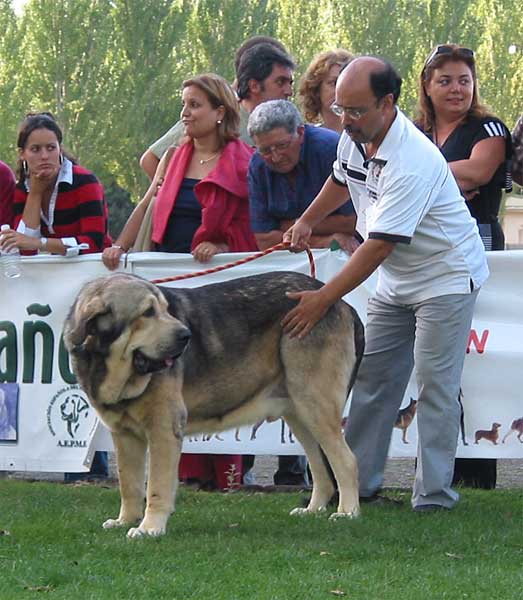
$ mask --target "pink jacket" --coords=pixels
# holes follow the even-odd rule
[[[247,173],[249,162],[254,150],[241,140],[234,140],[227,143],[223,150],[215,168],[203,179],[195,185],[194,192],[202,207],[202,221],[193,238],[191,248],[193,249],[200,243],[204,241],[227,244],[231,252],[237,252],[257,250],[257,245],[249,223],[249,211]],[[192,142],[187,142],[178,148],[168,166],[164,181],[156,199],[153,211],[153,221],[152,240],[156,243],[161,243],[165,234],[169,218],[174,206],[185,174],[193,153],[194,147]]]

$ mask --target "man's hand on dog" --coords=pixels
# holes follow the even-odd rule
[[[294,300],[299,300],[298,304],[286,314],[281,323],[284,330],[291,337],[297,337],[301,339],[307,335],[326,313],[331,303],[326,300],[321,289],[314,291],[292,292],[285,293],[287,297]]]

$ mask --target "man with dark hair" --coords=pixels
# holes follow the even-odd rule
[[[279,50],[284,54],[288,55],[286,48],[281,42],[274,38],[269,36],[257,35],[249,38],[235,51],[234,68],[235,76],[237,76],[239,69],[239,64],[245,52],[254,46],[262,43],[271,45]]]
[[[263,36],[256,36],[247,40],[237,51],[235,57],[235,64],[236,82],[242,81],[243,94],[239,94],[241,123],[240,139],[252,145],[251,141],[247,134],[246,125],[249,113],[261,102],[272,99],[286,99],[292,95],[292,77],[295,66],[291,57],[280,42],[269,37]],[[184,137],[184,128],[182,122],[178,121],[168,132],[150,146],[140,159],[140,165],[152,181],[161,157],[170,146],[177,146]]]
[[[458,397],[465,354],[475,303],[479,289],[488,277],[486,257],[476,224],[467,208],[443,154],[397,108],[395,100],[399,95],[400,79],[389,64],[375,57],[360,57],[349,64],[338,79],[333,110],[343,117],[344,128],[331,176],[309,208],[284,237],[298,250],[303,248],[316,224],[346,200],[347,187],[357,213],[357,229],[365,240],[338,274],[318,291],[291,293],[287,296],[300,302],[283,319],[284,329],[292,336],[302,337],[308,333],[336,300],[353,290],[377,270],[378,278],[375,296],[368,301],[365,352],[356,378],[346,431],[347,440],[358,461],[362,501],[376,501],[383,481],[383,473],[393,428],[412,370],[416,369],[418,388],[417,421],[419,441],[416,476],[411,503],[414,511],[423,512],[452,508],[460,496],[451,487],[460,416]]]
[[[264,43],[256,45],[245,51],[239,63],[237,74],[237,93],[243,107],[250,113],[257,106],[266,100],[287,99],[292,96],[293,72],[296,66],[289,55],[270,44]]]

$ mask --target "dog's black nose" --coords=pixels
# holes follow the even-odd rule
[[[188,328],[184,328],[183,330],[177,332],[177,337],[176,335],[177,343],[184,345],[182,346],[185,346],[189,342],[192,335],[190,330]]]

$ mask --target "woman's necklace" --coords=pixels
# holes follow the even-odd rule
[[[199,164],[201,165],[205,164],[209,162],[215,158],[220,154],[220,151],[218,151],[218,152],[208,158],[204,159],[199,159]]]

